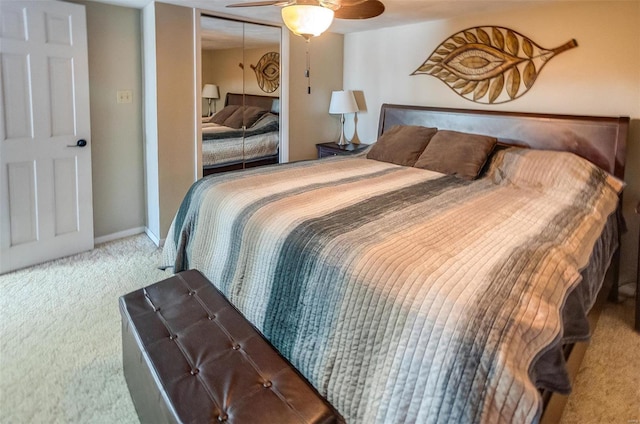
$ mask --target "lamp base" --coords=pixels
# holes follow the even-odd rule
[[[341,114],[341,132],[339,141],[336,143],[340,146],[345,146],[351,143],[346,139],[344,132],[344,123],[345,121],[344,114]]]
[[[358,116],[357,111],[354,115],[354,131],[353,136],[350,142],[351,142],[351,144],[357,145],[361,144],[361,142],[358,136],[357,131]]]
[[[208,100],[208,115],[206,116],[212,116],[211,104],[212,100],[210,97]]]

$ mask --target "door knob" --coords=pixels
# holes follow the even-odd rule
[[[67,147],[84,147],[87,145],[87,141],[84,139],[79,139],[75,145],[67,145]]]

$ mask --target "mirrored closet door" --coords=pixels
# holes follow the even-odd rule
[[[202,127],[202,153],[203,175],[278,163],[280,147],[280,50],[281,28],[203,15],[201,19],[201,37]]]

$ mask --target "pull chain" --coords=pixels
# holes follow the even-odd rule
[[[309,53],[310,45],[310,40],[308,37],[306,40],[306,65],[305,76],[307,79],[308,86],[307,89],[307,94],[311,94],[310,72],[310,51]]]

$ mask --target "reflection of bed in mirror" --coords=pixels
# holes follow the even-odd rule
[[[202,118],[202,144],[203,176],[211,174],[233,170],[279,163],[279,98],[269,96],[227,93],[225,100],[225,107],[211,117]]]

